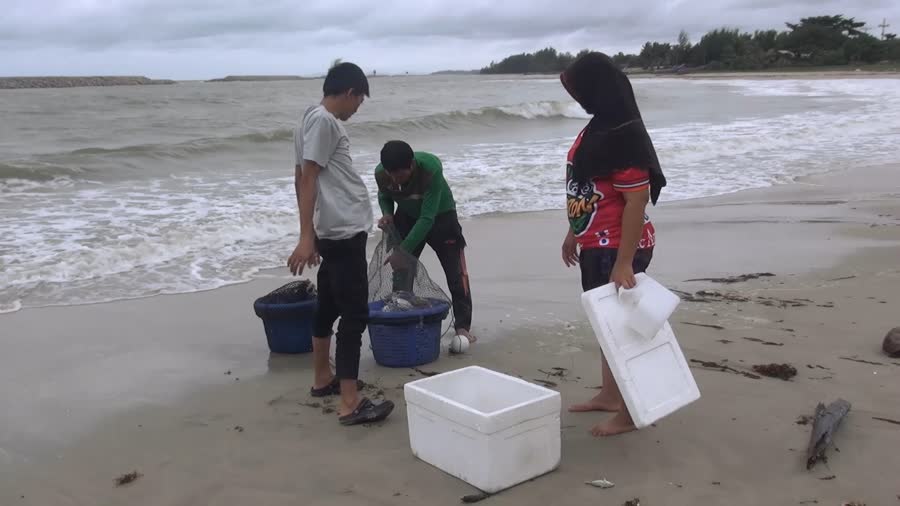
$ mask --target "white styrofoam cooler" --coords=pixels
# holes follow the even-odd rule
[[[643,428],[695,401],[700,398],[700,393],[689,367],[670,325],[667,321],[655,336],[648,339],[629,326],[626,320],[632,313],[620,300],[615,285],[611,283],[582,294],[582,303],[630,414],[638,428]],[[650,277],[639,273],[638,283]]]
[[[495,493],[554,470],[559,465],[561,456],[560,423],[561,398],[558,392],[503,374],[477,366],[471,366],[405,384],[404,391],[407,405],[410,445],[415,456],[485,492]]]

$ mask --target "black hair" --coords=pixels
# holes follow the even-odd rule
[[[383,168],[388,172],[392,172],[396,170],[410,168],[414,157],[414,153],[410,145],[403,141],[397,140],[393,140],[386,143],[381,151],[380,157]]]
[[[343,62],[332,67],[328,72],[324,80],[323,89],[324,96],[333,96],[340,95],[352,90],[355,96],[364,95],[368,97],[370,93],[368,80],[365,74],[359,66],[349,62]]]

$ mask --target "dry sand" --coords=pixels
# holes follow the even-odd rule
[[[687,357],[749,371],[754,364],[791,363],[800,372],[794,380],[756,379],[694,364],[703,399],[646,430],[608,439],[592,439],[587,430],[607,415],[562,413],[563,461],[558,471],[485,500],[490,505],[619,504],[638,496],[644,505],[840,504],[851,499],[871,505],[900,504],[896,470],[900,465],[900,426],[872,418],[900,419],[900,362],[879,352],[883,334],[900,323],[900,166],[838,172],[785,186],[668,205],[651,211],[660,235],[651,274],[674,289],[691,293],[709,289],[750,299],[744,302],[685,302],[671,320]],[[363,378],[376,385],[370,392],[399,402],[393,418],[376,427],[339,428],[333,415],[309,397],[310,357],[269,356],[259,320],[252,314],[251,300],[286,281],[281,270],[262,280],[209,292],[86,306],[34,309],[0,317],[0,506],[111,505],[390,505],[455,504],[474,489],[412,457],[408,444],[401,385],[420,376],[416,371],[378,368],[367,353],[363,361]],[[442,358],[422,369],[441,372],[475,363],[528,379],[548,379],[538,369],[567,368],[566,379],[555,378],[566,405],[589,398],[600,381],[599,348],[578,306],[578,272],[564,269],[558,252],[565,225],[560,212],[486,217],[466,224],[479,342],[467,356]],[[804,462],[810,427],[796,424],[797,418],[840,396],[854,404],[826,464],[806,472]],[[728,285],[684,280],[771,271],[775,276]],[[135,470],[141,475],[134,483],[116,488],[114,478]],[[602,477],[617,483],[614,489],[600,490],[582,484]],[[432,254],[425,263],[438,274]]]

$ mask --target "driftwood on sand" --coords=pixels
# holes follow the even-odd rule
[[[823,403],[818,404],[815,411],[809,445],[807,452],[807,469],[812,469],[818,461],[826,461],[825,451],[833,444],[833,435],[851,409],[851,404],[845,400],[838,399],[827,407]]]

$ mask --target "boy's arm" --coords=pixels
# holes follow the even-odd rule
[[[316,237],[313,220],[318,190],[318,178],[321,171],[326,167],[338,144],[340,136],[333,123],[320,116],[314,118],[308,122],[304,121],[300,131],[295,134],[295,146],[297,157],[295,168],[295,191],[297,196],[300,218],[300,239],[288,262],[291,272],[296,275],[302,274],[305,267],[315,265],[317,261],[315,241]],[[300,136],[302,136],[302,154],[301,149]]]
[[[296,275],[301,275],[305,267],[315,265],[317,261],[315,242],[316,237],[313,222],[313,218],[317,195],[317,181],[321,168],[316,162],[305,160],[302,167],[295,169],[295,189],[297,196],[300,218],[300,240],[288,262],[291,272]]]
[[[382,212],[383,216],[392,216],[394,212],[394,208],[395,204],[393,200],[390,196],[383,192],[379,190],[378,196],[378,200],[380,208]]]

